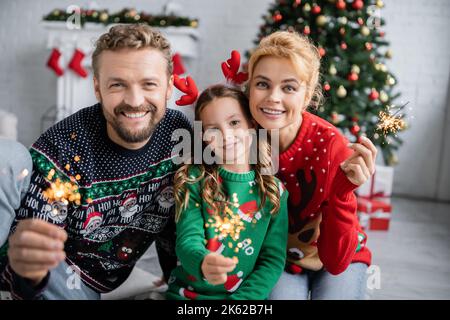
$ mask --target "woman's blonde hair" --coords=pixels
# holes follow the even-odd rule
[[[306,83],[307,89],[305,105],[317,108],[322,101],[323,97],[321,86],[319,82],[320,74],[320,55],[318,50],[307,37],[301,35],[295,32],[285,31],[277,31],[263,38],[256,49],[252,53],[248,64],[249,78],[249,82],[252,79],[254,70],[257,64],[263,57],[270,56],[289,59],[293,65],[300,79]]]
[[[219,173],[217,164],[208,165],[206,164],[196,165],[200,170],[200,175],[196,178],[190,177],[190,170],[193,164],[186,164],[179,168],[174,177],[174,183],[176,206],[176,221],[178,221],[182,212],[187,208],[189,197],[189,191],[185,184],[193,184],[199,181],[203,180],[201,191],[201,196],[212,210],[212,214],[221,216],[227,201],[227,195],[219,182]],[[272,168],[270,143],[256,136],[256,141],[259,151],[257,162],[253,168],[256,174],[256,180],[259,187],[260,203],[259,210],[264,208],[267,198],[272,205],[271,214],[278,213],[280,206],[280,189],[274,176],[260,173],[265,169]],[[239,104],[244,114],[249,121],[252,119],[249,109],[248,100],[247,96],[240,90],[234,87],[219,84],[210,87],[203,91],[197,101],[195,108],[195,120],[200,121],[200,114],[205,107],[215,99],[228,97],[236,100]],[[204,143],[203,148],[207,147]]]
[[[95,49],[92,55],[92,64],[95,76],[98,78],[99,58],[101,53],[106,50],[113,51],[124,49],[135,49],[152,48],[160,51],[167,62],[167,74],[169,78],[172,74],[173,70],[173,66],[171,54],[171,49],[169,41],[157,30],[153,29],[149,26],[144,24],[122,24],[111,27],[108,32],[100,36],[100,37],[95,44]]]

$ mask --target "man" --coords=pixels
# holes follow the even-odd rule
[[[175,232],[173,218],[173,198],[172,179],[176,168],[171,155],[175,142],[171,141],[172,131],[179,128],[191,130],[188,120],[179,112],[165,108],[173,88],[173,82],[170,44],[160,33],[145,25],[119,25],[112,28],[98,39],[92,59],[95,91],[99,104],[83,109],[58,123],[43,134],[30,149],[33,167],[27,163],[28,152],[13,142],[0,141],[1,167],[0,202],[0,266],[2,290],[10,292],[14,299],[99,299],[100,294],[116,289],[129,275],[135,263],[155,240],[165,280],[176,263],[174,248]]]

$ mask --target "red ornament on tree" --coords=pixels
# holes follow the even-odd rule
[[[331,88],[329,84],[327,83],[326,82],[323,86],[323,88],[325,91],[329,91]]]
[[[324,48],[323,47],[319,47],[318,52],[319,50],[319,54],[322,58],[326,53],[326,52]]]
[[[350,128],[350,132],[355,136],[357,136],[360,131],[360,127],[356,124],[354,125]]]
[[[363,8],[364,4],[363,1],[359,0],[354,0],[352,4],[352,6],[355,10],[359,10]]]
[[[319,14],[321,11],[321,7],[317,5],[314,5],[312,9],[312,13],[315,14]]]
[[[282,16],[278,10],[273,16],[272,19],[273,17],[274,22],[278,22],[278,21],[282,20],[283,17]]]
[[[308,35],[311,33],[310,28],[309,26],[305,26],[303,32],[303,34]]]
[[[347,78],[348,80],[353,82],[358,80],[359,78],[357,73],[351,72],[348,76]]]
[[[371,92],[368,96],[371,101],[373,101],[377,99],[378,99],[379,95],[379,94],[376,89],[373,88]]]
[[[373,47],[371,43],[370,42],[366,42],[365,45],[366,50],[368,51],[372,50]]]
[[[340,46],[342,50],[346,50],[347,48],[347,44],[344,42],[342,42]]]
[[[294,4],[293,5],[294,8],[298,7],[301,3],[301,0],[295,0]]]
[[[344,0],[338,0],[336,4],[337,9],[342,10],[344,10],[346,8],[346,4]]]

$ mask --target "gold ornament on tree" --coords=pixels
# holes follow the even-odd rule
[[[337,70],[335,66],[332,64],[331,64],[329,68],[329,74],[331,75],[335,75],[337,74]]]
[[[337,96],[340,98],[342,98],[346,97],[347,93],[347,91],[343,85],[340,85],[337,91]]]
[[[369,36],[370,34],[370,29],[366,26],[362,26],[364,27],[361,27],[360,33],[364,36]]]
[[[327,23],[328,19],[323,15],[319,15],[316,19],[316,24],[321,27],[322,27]]]

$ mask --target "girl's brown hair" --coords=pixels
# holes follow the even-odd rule
[[[203,184],[201,190],[201,196],[213,211],[213,214],[221,215],[224,207],[227,203],[227,195],[219,183],[219,173],[217,164],[208,165],[206,164],[195,165],[200,169],[200,175],[196,178],[192,178],[189,174],[192,164],[184,164],[176,173],[174,179],[174,183],[176,206],[176,221],[178,221],[182,211],[186,209],[189,199],[189,191],[186,186],[186,183],[193,184],[203,179]],[[273,175],[261,174],[262,170],[272,168],[270,143],[256,136],[256,143],[258,143],[258,155],[257,162],[254,166],[255,173],[261,201],[259,211],[264,207],[268,198],[272,205],[271,214],[278,213],[280,206],[280,192],[279,187]],[[228,97],[236,100],[241,107],[241,109],[248,120],[252,119],[249,109],[248,100],[247,96],[239,89],[230,86],[218,84],[210,87],[203,91],[197,101],[195,108],[195,120],[200,121],[200,114],[205,107],[215,99]],[[204,144],[203,149],[207,146]]]

